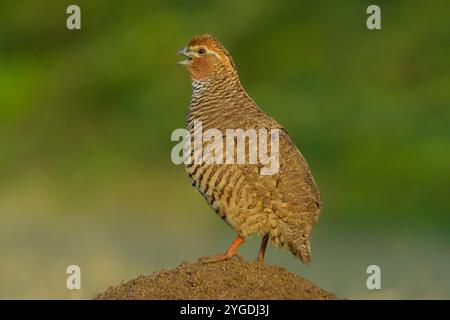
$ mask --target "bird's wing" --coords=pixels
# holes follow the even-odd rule
[[[270,192],[272,200],[280,206],[288,208],[292,212],[307,216],[307,220],[317,221],[316,213],[318,215],[321,204],[320,193],[307,162],[294,144],[286,131],[280,126],[279,147],[279,162],[280,166],[278,172],[272,175],[261,175],[262,164],[258,162],[259,170],[255,170],[255,166],[245,165],[240,169],[244,171],[246,178],[253,187],[261,192]]]

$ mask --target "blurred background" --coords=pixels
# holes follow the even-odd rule
[[[245,89],[265,111],[286,127],[309,162],[322,192],[324,207],[319,223],[315,226],[312,241],[313,263],[307,267],[286,251],[268,248],[267,263],[278,264],[343,297],[367,299],[389,298],[450,298],[450,30],[448,1],[380,1],[382,30],[366,29],[366,9],[373,1],[316,2],[298,1],[134,1],[97,1],[2,1],[0,11],[0,298],[72,299],[93,297],[108,286],[203,256],[223,252],[235,235],[191,186],[183,167],[171,163],[171,131],[183,127],[191,90],[187,71],[175,63],[181,59],[174,53],[195,35],[207,32],[217,36],[232,53]],[[76,3],[81,7],[81,30],[69,31],[66,27],[66,6]],[[380,266],[382,291],[366,289],[366,267],[373,264]],[[81,290],[66,289],[66,267],[72,264],[81,266]],[[256,235],[240,251],[248,259],[255,259],[260,240]]]

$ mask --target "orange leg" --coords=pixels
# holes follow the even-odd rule
[[[239,246],[243,243],[245,239],[239,235],[236,238],[225,253],[221,255],[213,256],[209,256],[200,258],[199,260],[204,263],[210,263],[214,262],[223,261],[229,259],[237,254],[237,250]]]
[[[265,235],[262,240],[262,241],[259,253],[258,254],[257,261],[262,263],[264,262],[264,258],[267,245],[269,239],[269,235]]]

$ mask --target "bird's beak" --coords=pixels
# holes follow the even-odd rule
[[[182,55],[188,58],[189,59],[177,62],[177,64],[184,65],[188,65],[192,58],[190,54],[190,50],[186,47],[183,48],[177,51],[178,56],[179,55]]]

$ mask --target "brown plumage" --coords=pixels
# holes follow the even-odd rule
[[[214,261],[226,259],[234,255],[239,245],[251,234],[260,234],[264,239],[257,259],[263,260],[268,239],[276,246],[288,249],[305,263],[310,262],[310,237],[312,225],[318,220],[321,204],[319,191],[307,163],[285,130],[274,120],[264,113],[248,95],[241,85],[233,59],[223,45],[211,35],[202,35],[192,39],[188,46],[178,52],[189,59],[179,63],[187,66],[192,82],[192,96],[187,117],[187,128],[193,135],[194,121],[202,121],[203,130],[216,127],[225,135],[225,130],[239,128],[245,130],[252,128],[257,131],[261,128],[280,130],[279,147],[279,157],[280,167],[278,173],[271,175],[260,175],[261,164],[187,164],[186,168],[195,186],[218,215],[237,231],[238,237],[225,254],[219,256],[206,258],[205,261]]]

